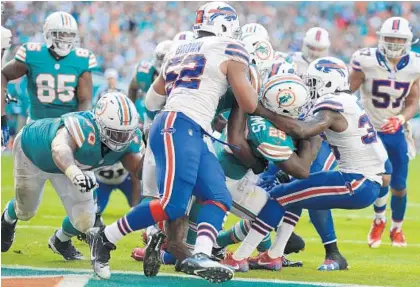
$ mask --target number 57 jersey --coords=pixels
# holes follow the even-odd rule
[[[248,65],[249,63],[249,54],[240,42],[232,39],[221,37],[210,36],[192,40],[189,42],[181,42],[173,46],[167,57],[163,70],[163,76],[165,80],[165,87],[168,97],[164,110],[171,111],[182,112],[193,120],[209,133],[211,129],[211,121],[213,120],[219,100],[225,93],[228,87],[228,83],[227,76],[221,71],[220,66],[223,62],[230,60],[236,61]]]
[[[338,162],[339,170],[346,173],[354,173],[361,174],[371,180],[382,183],[382,177],[378,175],[385,171],[384,167],[387,159],[387,154],[383,145],[370,121],[368,116],[359,104],[357,97],[347,93],[341,93],[333,94],[324,96],[318,99],[313,108],[312,113],[315,114],[323,110],[327,110],[340,113],[347,120],[347,128],[342,132],[335,132],[329,129],[324,132],[323,136],[330,146]]]
[[[65,57],[57,59],[51,54],[48,48],[45,44],[37,43],[26,43],[19,48],[15,56],[16,60],[26,65],[28,78],[28,90],[30,106],[29,110],[30,118],[34,120],[45,118],[56,118],[70,112],[75,112],[78,106],[77,89],[80,76],[85,72],[90,72],[97,64],[94,54],[87,49],[75,48]]]
[[[374,127],[379,130],[383,124],[385,124],[387,119],[400,113],[404,105],[405,98],[409,93],[413,84],[420,78],[420,55],[412,52],[401,58],[394,69],[377,48],[366,48],[356,52],[351,61],[351,65],[354,70],[363,72],[365,76],[365,81],[360,90],[362,102],[371,120]]]

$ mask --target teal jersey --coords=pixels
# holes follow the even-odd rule
[[[220,114],[224,114],[224,115],[232,109],[234,101],[235,101],[234,95],[231,88],[229,87],[225,94],[220,98],[218,106],[216,110],[215,116],[217,116]]]
[[[143,95],[145,95],[152,84],[159,74],[152,61],[146,60],[142,60],[136,67],[135,80]],[[144,97],[140,97],[142,98],[137,99],[135,104],[138,112],[140,116],[140,120],[144,123],[146,116],[153,119],[156,114],[147,110],[144,104]]]
[[[28,110],[29,102],[27,90],[27,78],[28,77],[24,76],[20,78],[9,82],[8,83],[7,88],[7,92],[11,97],[15,98],[18,102],[10,102],[6,107],[6,114],[17,114],[24,117],[28,116]]]
[[[91,170],[99,167],[112,165],[117,162],[127,153],[137,153],[144,149],[141,132],[137,128],[136,135],[130,145],[124,151],[116,152],[109,150],[103,155],[104,147],[100,139],[99,129],[94,119],[93,113],[89,111],[66,114],[59,118],[51,118],[43,119],[31,122],[23,128],[21,140],[23,150],[26,156],[38,167],[42,170],[49,173],[62,173],[55,164],[52,158],[51,148],[51,144],[56,135],[58,130],[62,127],[66,128],[76,143],[77,147],[74,156],[77,165],[83,170]]]
[[[276,128],[267,120],[261,117],[255,116],[249,116],[247,122],[249,131],[248,132],[247,139],[256,156],[275,163],[285,161],[293,154],[295,148],[292,138]],[[215,147],[217,157],[227,177],[238,180],[242,178],[246,173],[248,169],[237,159],[233,155],[230,149],[227,145],[217,144]],[[222,140],[226,141],[226,128],[222,135],[221,141]]]
[[[28,85],[27,88],[29,96],[29,115],[31,119],[56,118],[70,112],[77,111],[78,101],[76,95],[79,77],[85,72],[90,72],[97,64],[94,54],[87,49],[77,48],[73,50],[65,57],[57,59],[53,56],[45,44],[37,43],[26,43],[19,48],[15,56],[16,60],[23,63],[27,66]]]

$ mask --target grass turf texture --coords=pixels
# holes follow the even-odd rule
[[[408,248],[396,248],[390,246],[389,233],[390,221],[383,237],[382,246],[378,249],[370,249],[367,245],[366,240],[372,217],[372,207],[357,211],[333,210],[336,231],[339,241],[340,250],[347,259],[351,268],[349,271],[333,272],[320,272],[315,270],[324,258],[324,249],[314,228],[308,219],[307,215],[302,216],[296,230],[306,241],[306,250],[289,258],[304,261],[304,268],[285,268],[280,272],[258,271],[251,271],[245,274],[237,273],[235,277],[273,279],[313,282],[328,282],[354,284],[414,287],[420,285],[420,240],[418,226],[420,219],[420,196],[419,192],[420,184],[420,156],[415,161],[411,161],[408,183],[408,205],[404,227],[404,231],[408,244]],[[18,265],[40,267],[69,268],[90,268],[88,246],[74,239],[74,244],[86,256],[87,260],[76,262],[66,262],[59,256],[51,251],[47,246],[48,239],[60,225],[65,212],[58,197],[55,193],[50,184],[47,184],[44,193],[41,205],[36,216],[30,222],[19,222],[15,242],[9,252],[0,254],[2,265]],[[117,250],[111,253],[112,258],[110,264],[112,270],[137,271],[142,271],[142,264],[137,262],[130,258],[131,249],[141,245],[140,233],[134,233],[124,238],[118,243]],[[3,209],[9,199],[14,196],[13,183],[13,159],[9,156],[3,156],[1,160],[2,166],[2,178],[1,201]],[[111,196],[110,202],[104,215],[105,224],[109,224],[129,210],[126,201],[121,192],[114,192]],[[161,271],[167,273],[173,273],[173,266],[162,266]],[[229,227],[236,222],[236,218],[230,215],[226,227]],[[389,204],[386,217],[390,220]]]

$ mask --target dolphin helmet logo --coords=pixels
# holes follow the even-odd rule
[[[238,16],[237,16],[236,12],[233,8],[229,7],[225,6],[227,7],[219,7],[216,9],[212,9],[207,12],[213,15],[210,16],[210,21],[212,21],[219,16],[224,16],[224,18],[228,21],[236,20]]]
[[[345,74],[343,70],[344,70],[347,68],[343,66],[332,61],[324,59],[321,59],[323,60],[319,60],[315,65],[315,68],[319,71],[325,73],[329,73],[335,70],[343,77],[345,77]]]

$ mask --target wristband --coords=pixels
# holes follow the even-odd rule
[[[73,179],[77,174],[81,174],[82,172],[77,166],[73,164],[74,165],[70,165],[65,171],[65,175],[70,179],[73,180]]]

